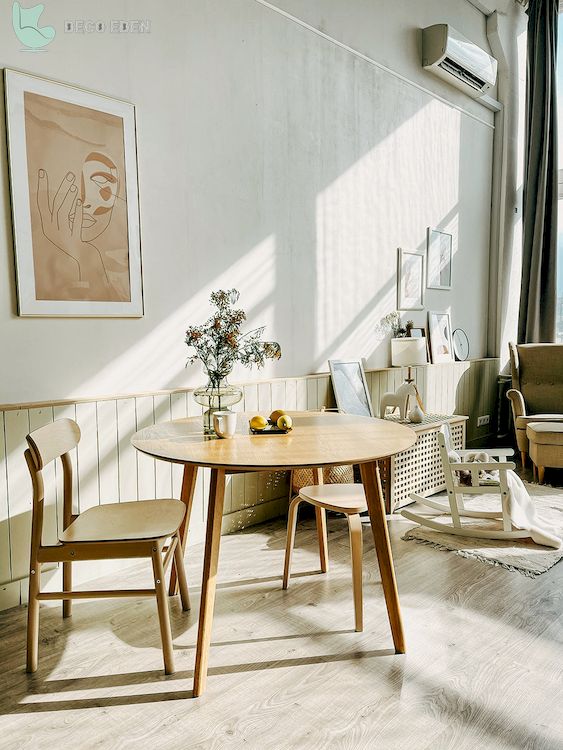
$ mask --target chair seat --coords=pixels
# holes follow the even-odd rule
[[[185,506],[181,501],[174,499],[150,500],[107,504],[92,507],[80,514],[59,536],[61,542],[71,543],[78,542],[125,541],[160,538],[174,535],[185,516]]]
[[[350,514],[360,513],[366,511],[367,507],[364,490],[362,484],[332,484],[328,485],[314,485],[301,488],[298,496],[312,504],[332,511]]]
[[[538,444],[545,445],[552,445],[563,446],[563,422],[532,422],[527,425],[527,435],[530,440]]]

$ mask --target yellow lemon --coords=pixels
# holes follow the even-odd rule
[[[269,420],[274,424],[278,423],[279,418],[285,415],[285,411],[281,409],[277,409],[271,413]]]
[[[250,421],[250,426],[252,429],[262,431],[268,424],[266,418],[260,415],[255,415]]]
[[[277,428],[284,430],[290,430],[292,427],[292,420],[290,416],[286,414],[282,414],[277,420]]]

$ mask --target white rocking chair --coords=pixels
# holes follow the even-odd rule
[[[508,508],[509,494],[507,471],[515,469],[515,464],[506,458],[515,452],[509,448],[485,450],[489,457],[498,459],[487,462],[463,462],[467,456],[476,450],[456,450],[462,461],[458,462],[451,462],[449,457],[450,443],[448,432],[440,431],[437,436],[441,461],[445,476],[448,503],[442,503],[414,494],[409,495],[412,499],[423,505],[451,516],[451,523],[443,523],[405,509],[401,511],[402,516],[431,529],[452,534],[477,538],[506,540],[530,537],[530,531],[517,529],[512,525]],[[499,494],[499,509],[494,511],[465,508],[464,495],[484,495]],[[462,524],[461,518],[488,519],[502,521],[502,529],[483,528],[472,524]],[[492,483],[488,480],[480,483],[479,474],[483,471],[498,471],[499,481]],[[461,485],[457,472],[468,471],[471,476],[471,486]]]

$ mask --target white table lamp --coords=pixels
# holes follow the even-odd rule
[[[391,344],[392,366],[403,366],[410,367],[424,365],[428,363],[427,356],[427,346],[425,337],[416,338],[405,337],[401,338],[391,338]]]
[[[408,367],[406,382],[413,383],[414,379],[412,376],[412,367],[428,364],[426,337],[415,338],[407,337],[391,338],[391,350],[392,366],[403,367]],[[417,400],[422,411],[425,411],[421,399],[415,384]]]

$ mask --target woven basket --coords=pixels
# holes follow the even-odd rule
[[[339,466],[334,466],[323,468],[323,480],[325,484],[354,483],[354,473],[352,465],[343,465]],[[302,487],[315,485],[313,469],[295,469],[292,473],[292,492],[297,495]]]

